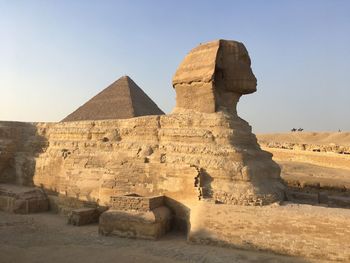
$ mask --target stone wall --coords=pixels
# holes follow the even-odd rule
[[[43,123],[36,126],[44,132],[49,144],[47,150],[37,158],[34,180],[35,184],[68,196],[97,201],[103,204],[108,203],[111,196],[135,193],[146,196],[164,194],[170,197],[195,199],[208,198],[218,202],[255,205],[274,201],[278,192],[277,187],[271,194],[271,182],[279,183],[279,168],[271,160],[271,155],[260,150],[254,135],[250,131],[250,127],[244,120],[220,113],[209,114],[199,113],[177,114],[165,116],[153,116],[122,120],[49,124]]]
[[[0,183],[15,183],[21,185],[33,185],[33,179],[35,168],[35,159],[40,152],[44,151],[46,144],[46,139],[38,135],[36,124],[19,122],[5,122],[0,122]]]
[[[134,194],[130,194],[130,195],[119,196],[115,196],[111,197],[110,205],[112,209],[124,210],[126,211],[130,210],[134,210],[146,212],[152,210],[156,208],[164,205],[164,196],[143,197]]]
[[[273,142],[259,141],[259,143],[263,146],[267,148],[285,149],[292,150],[298,150],[305,151],[318,152],[329,153],[346,154],[350,154],[350,146],[345,146],[334,144],[323,145],[319,144],[294,143],[286,142]]]
[[[282,193],[279,175],[279,167],[271,159],[271,154],[263,151],[259,147],[248,123],[238,117],[220,112],[210,114],[193,112],[159,116],[148,116],[122,120],[69,122],[65,123],[48,123],[26,124],[18,123],[19,127],[26,127],[25,137],[22,141],[21,149],[31,148],[35,150],[25,152],[26,159],[12,157],[17,168],[12,175],[19,177],[18,171],[26,170],[28,175],[33,175],[32,179],[34,184],[54,193],[67,197],[97,203],[101,205],[109,205],[110,197],[134,193],[144,196],[165,195],[179,215],[188,216],[185,212],[179,210],[186,210],[186,204],[203,199],[216,203],[251,205],[263,205],[280,200]],[[33,165],[25,169],[29,160],[33,161]],[[24,180],[22,184],[31,184],[30,180]],[[15,152],[14,157],[24,153]]]

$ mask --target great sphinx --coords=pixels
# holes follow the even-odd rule
[[[193,114],[192,118],[205,119],[214,116],[222,120],[222,135],[216,136],[217,146],[229,149],[227,153],[220,156],[225,160],[225,164],[209,172],[213,179],[214,199],[218,202],[248,205],[267,204],[283,199],[283,187],[280,180],[280,167],[271,160],[271,154],[260,149],[248,123],[237,116],[237,104],[241,96],[256,92],[257,81],[251,69],[251,61],[247,50],[243,44],[236,41],[218,40],[202,44],[190,51],[178,68],[173,79],[173,86],[176,91],[176,107],[172,113],[185,114]],[[204,167],[208,171],[210,167]],[[225,131],[226,126],[230,128]]]
[[[32,183],[45,189],[48,193],[79,200],[85,200],[108,206],[112,196],[135,194],[146,196],[157,195],[164,195],[178,219],[185,219],[187,209],[193,203],[206,202],[241,205],[266,205],[283,200],[284,192],[280,177],[280,168],[272,159],[272,155],[260,148],[249,124],[237,116],[236,106],[241,96],[256,91],[256,79],[251,69],[249,55],[243,44],[235,41],[219,40],[200,45],[189,52],[179,67],[173,79],[173,86],[176,92],[176,107],[171,114],[148,116],[127,119],[88,121],[78,121],[55,123],[33,123],[36,132],[28,137],[27,146],[34,145],[40,148],[36,153],[21,154],[21,160],[17,165],[16,171],[33,176]]]
[[[245,47],[242,43],[236,41],[218,40],[211,42],[202,44],[192,50],[185,58],[177,70],[173,79],[173,86],[176,90],[177,100],[176,108],[187,109],[207,113],[212,113],[221,111],[225,111],[234,115],[237,114],[236,107],[240,97],[243,95],[252,93],[256,91],[257,81],[251,69],[251,61],[248,53]]]

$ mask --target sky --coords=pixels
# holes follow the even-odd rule
[[[129,75],[166,113],[170,113],[175,105],[175,93],[170,82],[178,66],[188,52],[201,43],[217,39],[237,40],[244,43],[251,57],[253,71],[258,81],[257,92],[242,97],[238,105],[238,114],[252,125],[254,132],[284,132],[301,127],[308,131],[350,131],[350,0],[299,0],[233,1],[180,0],[172,1],[156,0],[98,1],[86,0],[34,1],[0,0],[0,120],[33,121],[59,121],[121,76]]]

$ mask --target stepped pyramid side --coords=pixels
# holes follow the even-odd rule
[[[161,115],[165,113],[159,109],[159,108],[142,90],[129,76],[123,76],[109,86],[62,120],[62,122],[72,121],[91,120],[118,119],[124,119],[147,115]]]
[[[132,105],[134,112],[134,117],[148,115],[163,115],[165,114],[153,101],[132,79],[128,77],[127,76],[127,80],[129,84],[129,89]]]

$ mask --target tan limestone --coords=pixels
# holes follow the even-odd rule
[[[197,111],[208,113],[212,113],[221,110],[236,114],[236,106],[240,97],[244,94],[252,93],[256,91],[256,79],[251,69],[251,63],[248,52],[243,44],[236,41],[218,40],[202,44],[190,51],[178,68],[173,79],[173,85],[177,95],[175,112],[184,109],[191,109]]]
[[[36,188],[27,187],[15,185],[4,184],[0,184],[0,210],[15,213],[22,214],[26,214],[39,212],[43,212],[47,211],[49,207],[49,203],[46,195],[42,189]]]

